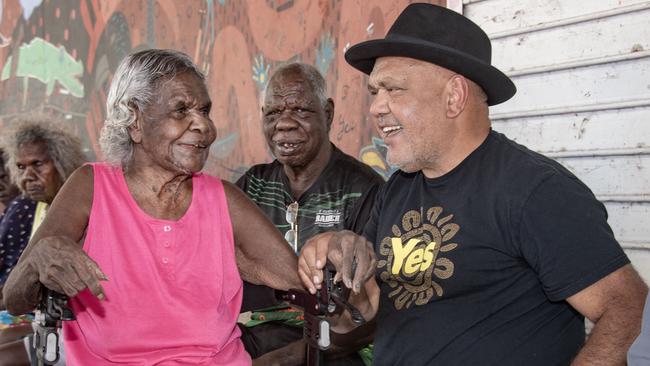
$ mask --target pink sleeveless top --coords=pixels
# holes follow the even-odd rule
[[[94,190],[92,207],[83,248],[99,265],[109,280],[102,283],[106,296],[105,300],[99,301],[86,289],[70,301],[77,321],[64,322],[64,345],[68,366],[124,365],[251,365],[251,359],[244,349],[236,322],[242,299],[242,282],[236,265],[233,234],[223,185],[219,179],[203,174],[197,174],[192,178],[193,190],[192,202],[184,216],[177,221],[162,220],[151,217],[141,210],[129,192],[121,168],[101,163],[93,163],[94,177]]]

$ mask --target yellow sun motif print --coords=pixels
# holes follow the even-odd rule
[[[448,279],[454,274],[454,263],[442,255],[457,248],[458,244],[450,242],[460,229],[459,225],[452,222],[453,213],[442,217],[443,208],[439,207],[432,207],[427,210],[425,215],[423,209],[419,212],[414,210],[406,212],[402,218],[401,227],[393,224],[392,231],[393,237],[385,237],[380,244],[380,258],[378,265],[381,280],[387,283],[393,290],[387,295],[392,299],[397,310],[427,304],[435,294],[439,297],[443,297],[444,289],[436,280]]]

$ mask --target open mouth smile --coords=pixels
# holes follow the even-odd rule
[[[381,127],[381,131],[384,137],[384,138],[389,137],[395,134],[396,134],[403,129],[401,126],[384,126],[386,127]]]
[[[207,148],[207,145],[200,143],[181,143],[180,145],[184,147],[198,149],[203,149]]]
[[[289,155],[297,151],[303,143],[301,142],[276,142],[275,144],[279,153],[282,155]]]

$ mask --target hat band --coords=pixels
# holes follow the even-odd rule
[[[491,65],[491,59],[485,60],[480,58],[472,54],[470,54],[456,48],[454,48],[441,44],[433,42],[423,39],[399,34],[395,33],[390,33],[386,35],[385,39],[391,41],[405,42],[413,44],[413,43],[435,48],[440,49],[449,53],[458,54],[458,55],[476,62],[482,63],[487,65]]]

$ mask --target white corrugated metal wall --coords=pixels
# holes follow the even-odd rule
[[[518,88],[518,93],[510,102],[490,108],[494,128],[534,150],[556,159],[583,180],[606,206],[609,213],[609,221],[617,238],[646,282],[650,282],[650,1],[632,0],[463,0],[461,12],[485,29],[493,42],[493,62],[502,70],[512,77]],[[457,0],[449,4],[461,8]]]

